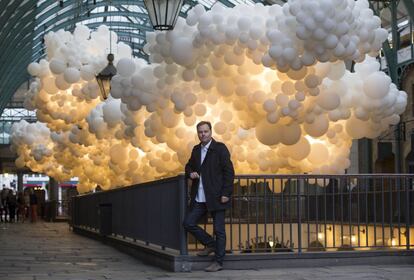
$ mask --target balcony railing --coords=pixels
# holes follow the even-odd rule
[[[413,220],[414,214],[414,175],[372,174],[368,175],[236,175],[232,200],[232,209],[226,212],[227,251],[234,254],[263,252],[272,253],[282,252],[327,251],[383,249],[410,249],[414,242]],[[125,238],[175,250],[180,254],[187,254],[188,250],[198,250],[201,246],[191,237],[187,237],[181,226],[187,205],[187,188],[184,176],[180,175],[176,177],[109,191],[73,197],[72,226],[100,232],[106,235],[121,236]],[[210,217],[202,223],[206,230],[212,233],[212,222]]]

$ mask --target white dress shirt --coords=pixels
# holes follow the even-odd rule
[[[202,181],[202,175],[200,174],[198,191],[195,199],[197,203],[198,202],[201,203],[205,203],[206,201],[205,194]],[[202,164],[208,151],[208,149],[212,141],[211,139],[210,142],[203,146],[202,144],[201,147],[201,161],[200,165]]]

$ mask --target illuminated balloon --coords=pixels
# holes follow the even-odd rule
[[[350,1],[342,0],[288,0],[283,6],[256,4],[249,6],[241,4],[229,9],[216,4],[208,12],[201,4],[188,11],[186,20],[179,17],[173,31],[147,32],[143,50],[148,56],[148,61],[132,56],[132,50],[127,44],[117,41],[119,37],[106,26],[100,26],[94,31],[81,24],[72,33],[62,30],[45,34],[46,58],[28,65],[27,71],[33,76],[24,103],[27,108],[35,110],[38,122],[34,123],[21,122],[13,125],[11,136],[13,147],[17,153],[16,165],[62,180],[79,177],[79,192],[92,191],[98,184],[104,190],[176,175],[182,172],[194,145],[199,143],[195,126],[200,121],[211,121],[213,138],[225,143],[231,152],[236,173],[326,173],[343,174],[350,163],[348,158],[353,139],[373,138],[398,123],[407,103],[407,94],[397,88],[380,68],[377,60],[366,55],[377,55],[389,33],[380,27],[381,21],[371,12],[367,0]],[[111,92],[105,101],[94,76],[107,66],[107,55],[110,47],[114,54],[117,73],[111,80]],[[346,70],[344,61],[357,61],[354,74]],[[282,190],[284,182],[278,182],[276,192]],[[320,186],[327,183],[316,180]]]

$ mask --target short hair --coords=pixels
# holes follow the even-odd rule
[[[212,126],[210,122],[206,121],[201,121],[196,125],[197,131],[199,127],[203,125],[207,125],[208,126],[210,130],[212,130]]]

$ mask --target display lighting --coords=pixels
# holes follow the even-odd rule
[[[351,240],[352,244],[356,243],[357,239],[356,235],[352,235],[351,238]]]
[[[318,235],[318,240],[324,240],[325,236],[325,234],[321,232],[319,232]]]
[[[377,137],[391,126],[398,124],[407,104],[407,94],[399,89],[381,69],[376,56],[388,34],[370,8],[367,0],[350,1],[344,0],[290,0],[282,5],[263,6],[260,2],[252,6],[241,4],[230,9],[216,4],[208,11],[200,4],[188,11],[186,19],[178,17],[174,30],[163,32],[147,32],[143,51],[149,55],[149,61],[133,57],[131,48],[123,42],[118,42],[116,34],[103,25],[92,31],[84,25],[77,26],[72,34],[62,29],[45,35],[46,58],[30,64],[27,69],[33,78],[24,103],[26,108],[36,111],[38,123],[23,122],[13,124],[11,136],[12,144],[17,153],[16,165],[20,168],[24,166],[62,182],[74,177],[79,177],[78,192],[92,191],[98,184],[103,190],[131,185],[181,173],[191,153],[191,147],[199,143],[195,127],[198,121],[212,121],[214,139],[225,143],[231,153],[236,174],[344,174],[351,163],[349,159],[352,142],[356,139]],[[108,64],[108,49],[115,57],[110,61],[116,68],[116,75],[102,87],[94,77]],[[282,192],[285,181],[275,180],[274,192]],[[329,180],[316,179],[308,183],[323,186],[329,185]],[[347,70],[344,61],[356,61],[353,73]],[[100,88],[105,89],[101,98]]]
[[[272,236],[269,236],[268,239],[268,243],[271,249],[272,247],[273,249],[274,244],[274,240]]]

